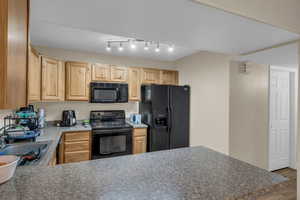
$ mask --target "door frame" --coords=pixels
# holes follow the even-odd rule
[[[269,114],[269,118],[268,143],[268,167],[269,171],[271,171],[270,164],[270,153],[271,155],[270,148],[270,99],[270,80],[271,82],[270,76],[271,70],[276,70],[280,71],[289,72],[290,82],[290,99],[289,97],[290,105],[289,112],[290,118],[289,125],[290,143],[289,150],[290,148],[289,157],[289,167],[295,169],[296,169],[296,163],[297,157],[296,153],[297,149],[297,117],[298,119],[297,113],[298,85],[297,87],[298,79],[298,68],[274,66],[272,64],[269,69],[269,96],[268,100],[269,110],[268,116]]]

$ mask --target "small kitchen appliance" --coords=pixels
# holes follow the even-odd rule
[[[64,110],[62,113],[62,120],[60,125],[64,127],[68,127],[75,126],[76,124],[76,118],[75,111],[73,110]]]

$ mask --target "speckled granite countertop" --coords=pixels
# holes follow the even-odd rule
[[[141,123],[142,124],[137,124],[130,121],[131,120],[126,120],[126,122],[132,126],[134,128],[145,128],[149,127],[145,124]]]
[[[193,147],[135,155],[96,160],[78,163],[61,165],[54,167],[42,167],[40,166],[19,168],[16,172],[14,178],[4,184],[0,185],[1,200],[19,200],[23,199],[30,200],[99,200],[149,200],[153,199],[162,200],[183,200],[187,199],[208,200],[234,199],[252,192],[278,184],[286,180],[281,176],[266,171],[203,147]]]

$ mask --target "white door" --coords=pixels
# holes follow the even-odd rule
[[[269,148],[270,153],[269,156],[269,167],[271,171],[287,167],[289,167],[290,155],[290,76],[289,72],[271,69],[270,74],[270,119]]]

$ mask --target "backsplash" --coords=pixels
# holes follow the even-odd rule
[[[33,103],[36,109],[40,108],[44,108],[46,112],[46,120],[48,121],[61,120],[62,112],[64,110],[75,110],[76,112],[76,116],[78,120],[89,119],[89,115],[91,110],[125,110],[126,114],[126,117],[129,117],[131,113],[138,113],[139,111],[139,103],[137,102],[120,103],[108,104],[94,104],[86,102],[42,102],[40,103]],[[3,118],[6,116],[11,114],[15,110],[0,110],[0,127],[2,127],[4,122]]]
[[[48,121],[61,120],[63,110],[75,110],[77,120],[89,119],[90,111],[93,110],[125,110],[126,114],[126,117],[129,117],[131,113],[138,113],[138,106],[139,106],[138,102],[119,103],[107,104],[96,104],[85,102],[46,102],[48,103],[42,102],[44,103],[34,103],[35,109],[42,108],[44,108],[46,112],[46,120]]]

